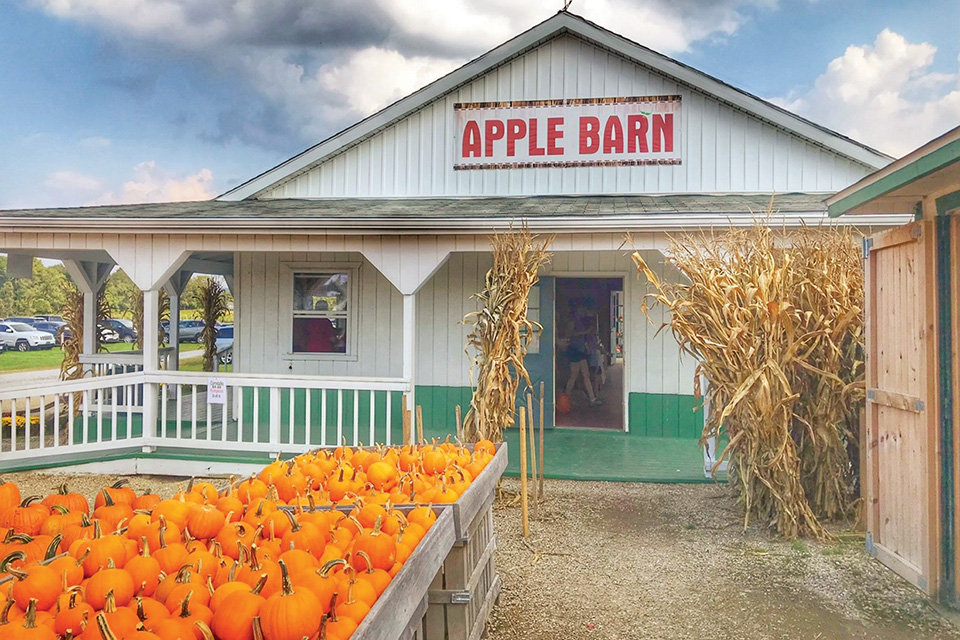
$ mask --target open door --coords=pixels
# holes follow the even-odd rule
[[[531,289],[528,307],[528,318],[542,324],[543,330],[538,341],[533,344],[525,357],[524,362],[534,388],[534,396],[535,412],[539,412],[539,396],[540,382],[544,382],[545,391],[544,408],[544,427],[554,427],[554,405],[554,354],[555,332],[554,312],[555,292],[555,277],[539,277],[538,284]],[[525,385],[521,384],[518,402],[525,402],[526,392]],[[537,425],[539,422],[539,413],[537,413]]]

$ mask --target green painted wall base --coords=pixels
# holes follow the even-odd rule
[[[630,392],[628,400],[630,434],[638,436],[691,439],[700,439],[703,427],[703,412],[693,395],[641,393]]]

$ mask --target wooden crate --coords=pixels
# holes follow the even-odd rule
[[[352,636],[352,640],[424,640],[424,619],[428,609],[427,590],[434,577],[441,568],[455,542],[452,510],[447,509],[437,509],[438,519],[424,537]]]
[[[487,502],[477,512],[474,518],[466,527],[463,537],[456,541],[430,585],[427,610],[424,619],[423,640],[477,640],[483,636],[487,619],[499,595],[501,583],[495,567],[496,538],[494,533],[492,506],[494,496],[492,492]]]

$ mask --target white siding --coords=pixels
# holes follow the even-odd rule
[[[333,197],[470,196],[630,193],[837,191],[870,172],[866,167],[806,141],[611,52],[568,34],[558,37],[455,90],[355,146],[264,194],[265,198],[306,197]],[[555,168],[453,171],[454,103],[461,102],[678,94],[683,98],[681,131],[683,163],[677,166]]]
[[[389,377],[402,377],[402,299],[396,288],[358,253],[338,252],[314,253],[286,252],[253,252],[239,254],[235,272],[235,281],[241,303],[238,310],[238,351],[237,370],[247,373]],[[360,263],[357,357],[354,361],[340,360],[285,360],[282,355],[290,350],[290,346],[282,343],[281,322],[289,321],[290,311],[281,308],[282,288],[291,285],[285,281],[282,262],[299,263]]]

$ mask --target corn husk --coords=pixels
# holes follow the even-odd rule
[[[471,384],[474,388],[470,407],[464,417],[463,431],[466,441],[474,442],[480,439],[489,439],[495,442],[502,441],[503,430],[514,425],[517,390],[520,379],[532,386],[524,364],[524,359],[529,343],[543,328],[527,318],[529,291],[537,283],[539,270],[548,263],[551,255],[547,249],[553,237],[540,241],[525,226],[519,230],[494,235],[491,239],[494,266],[486,274],[484,290],[473,297],[480,302],[480,309],[465,316],[464,323],[471,326],[466,350],[471,359]]]
[[[641,277],[649,283],[651,292],[643,298],[642,308],[646,314],[650,303],[663,305],[672,313],[661,328],[670,327],[682,350],[700,361],[694,383],[696,396],[702,393],[712,408],[701,435],[727,441],[717,462],[728,461],[732,481],[739,490],[744,509],[744,526],[757,517],[787,539],[799,536],[830,537],[823,523],[853,515],[857,469],[850,463],[850,451],[857,447],[855,426],[864,396],[863,330],[863,271],[856,239],[847,228],[826,227],[776,231],[760,219],[752,228],[685,236],[672,240],[669,259],[684,277],[678,283],[661,281],[648,267],[638,251],[632,255]],[[706,390],[698,388],[701,373],[708,383]]]

